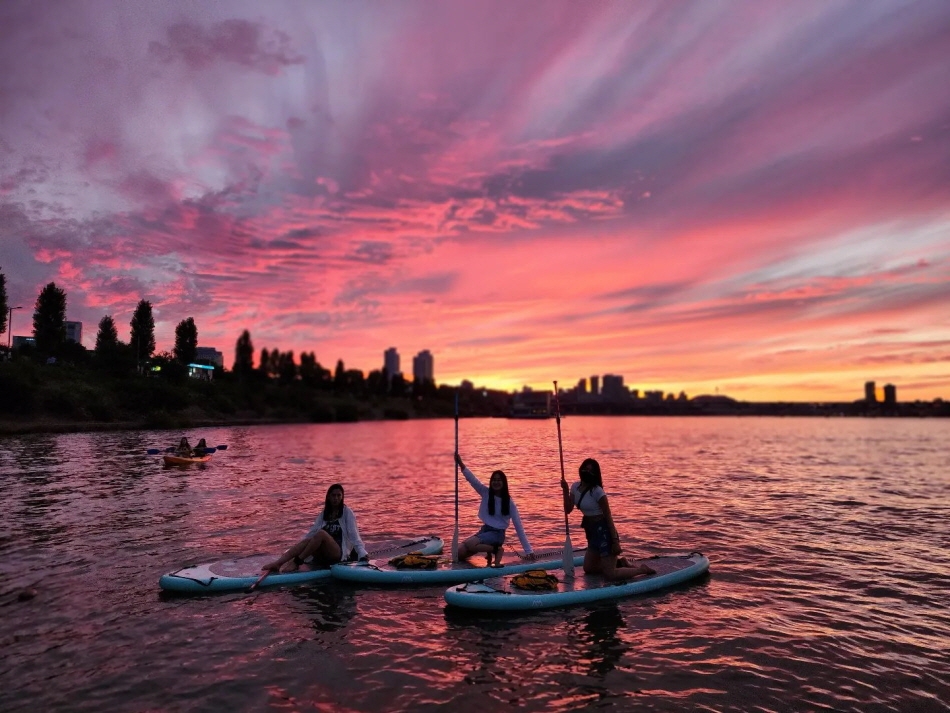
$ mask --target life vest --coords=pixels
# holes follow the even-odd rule
[[[389,564],[399,569],[420,569],[431,570],[436,568],[438,563],[438,555],[425,555],[418,553],[408,553],[408,554],[395,557],[389,560]]]
[[[529,570],[512,578],[511,583],[519,589],[535,591],[549,591],[556,590],[558,582],[557,577],[542,570]]]

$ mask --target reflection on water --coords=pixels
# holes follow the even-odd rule
[[[513,705],[525,710],[621,709],[785,711],[793,700],[797,709],[943,711],[950,696],[950,616],[947,611],[950,424],[939,421],[822,419],[658,419],[577,417],[562,423],[568,478],[587,455],[599,458],[627,555],[704,551],[713,562],[708,578],[667,592],[594,606],[503,617],[445,609],[441,588],[401,589],[362,588],[336,583],[200,597],[163,597],[156,586],[160,574],[193,563],[256,553],[279,553],[309,527],[331,482],[342,482],[366,540],[438,533],[449,542],[455,519],[454,422],[436,421],[207,429],[197,433],[141,432],[25,436],[0,440],[0,497],[5,508],[0,547],[0,710],[434,710],[481,711]],[[462,420],[459,440],[475,473],[504,468],[535,549],[560,549],[564,538],[556,432],[548,422]],[[205,465],[167,469],[145,450],[174,444],[182,435],[230,445]],[[477,496],[464,486],[460,490],[460,531],[476,530]],[[572,519],[574,544],[584,536]]]
[[[626,651],[626,647],[618,634],[618,630],[624,628],[625,622],[619,608],[615,603],[596,607],[584,617],[583,628],[579,638],[586,655],[580,659],[590,667],[590,674],[597,677],[602,677],[614,669]]]

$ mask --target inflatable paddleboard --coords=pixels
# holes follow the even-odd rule
[[[538,553],[538,559],[532,562],[519,558],[511,553],[507,554],[508,561],[501,567],[487,567],[483,555],[475,555],[469,561],[452,563],[448,558],[440,559],[435,569],[399,569],[389,563],[390,556],[383,558],[371,558],[368,563],[352,562],[336,564],[331,567],[332,576],[336,579],[365,584],[380,585],[418,585],[451,584],[474,581],[537,569],[552,570],[563,566],[562,551]],[[582,566],[584,550],[575,550],[574,566]]]
[[[167,454],[163,456],[164,465],[168,466],[181,465],[187,465],[197,463],[205,463],[211,459],[211,454],[207,454],[203,456],[195,457],[183,457]]]
[[[263,554],[241,558],[218,561],[184,568],[164,575],[159,579],[159,585],[163,590],[182,593],[202,593],[246,590],[260,578],[263,565],[276,559],[274,554]],[[384,555],[389,557],[416,552],[424,554],[437,554],[442,551],[443,541],[435,536],[410,538],[376,543],[367,546],[370,555]],[[308,569],[305,564],[299,571],[287,573],[271,573],[259,586],[297,585],[330,578],[330,568]]]
[[[557,589],[548,591],[527,591],[514,586],[510,577],[487,580],[483,582],[459,584],[446,590],[444,597],[448,605],[463,608],[492,611],[532,610],[581,604],[642,594],[683,583],[700,576],[709,570],[709,559],[697,551],[689,555],[675,556],[661,556],[631,562],[631,566],[642,563],[655,570],[655,574],[618,582],[608,582],[600,576],[584,575],[582,569],[576,569],[574,579],[566,579],[559,571]]]

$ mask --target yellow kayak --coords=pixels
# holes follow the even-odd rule
[[[167,454],[163,456],[164,465],[187,465],[195,463],[204,463],[210,460],[213,454],[207,454],[202,456],[188,457],[183,457],[171,454]]]

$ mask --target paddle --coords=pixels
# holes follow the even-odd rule
[[[563,560],[562,564],[566,578],[573,578],[574,574],[573,555],[573,550],[570,535],[568,515],[566,511],[564,512],[566,538],[563,551]],[[557,381],[554,381],[555,411],[557,429],[560,463],[562,491],[567,485],[565,477],[561,430],[560,421],[559,398],[558,394]]]
[[[162,453],[173,453],[177,450],[176,447],[170,447],[162,450],[153,448],[147,449],[146,453],[149,455],[156,455]],[[225,450],[229,447],[226,445],[219,445],[215,447],[207,447],[203,449],[204,453],[211,454],[218,450]]]
[[[459,469],[457,458],[455,458],[455,523],[452,543],[451,548],[451,555],[453,563],[458,561],[459,534],[459,497],[458,493]],[[459,448],[459,434],[458,436],[459,419],[458,390],[455,394],[455,456],[457,456]]]
[[[266,577],[270,575],[272,570],[267,570],[249,587],[248,592],[252,592],[263,582]]]

